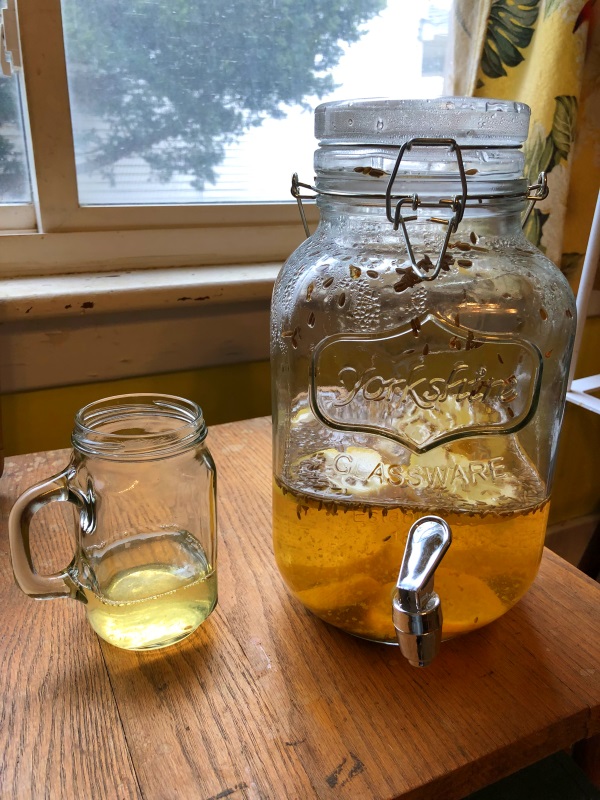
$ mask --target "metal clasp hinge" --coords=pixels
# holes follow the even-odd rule
[[[529,186],[528,189],[527,199],[529,204],[523,216],[521,223],[521,227],[524,228],[533,209],[536,203],[547,198],[549,191],[546,172],[541,171],[538,176],[537,183]]]
[[[303,225],[306,237],[309,238],[311,234],[306,218],[303,205],[303,199],[313,200],[314,196],[302,196],[300,192],[300,187],[306,188],[316,192],[318,191],[309,185],[300,182],[297,173],[292,174],[291,194],[297,202],[300,215]]]
[[[452,233],[456,231],[463,217],[466,204],[468,190],[461,149],[454,139],[434,138],[414,138],[405,143],[401,147],[386,190],[386,214],[388,219],[393,225],[395,230],[401,227],[412,269],[423,280],[433,280],[439,275]],[[444,147],[448,147],[456,156],[462,193],[450,199],[441,199],[436,203],[425,203],[420,200],[417,194],[401,197],[397,203],[394,215],[392,215],[392,191],[399,167],[406,152],[410,151],[414,147]],[[454,213],[449,221],[443,221],[447,226],[446,235],[436,263],[431,274],[419,267],[416,261],[405,223],[417,219],[417,215],[405,217],[401,214],[402,206],[410,202],[413,211],[420,207],[430,207],[449,206]]]
[[[395,230],[401,228],[412,270],[422,280],[434,280],[439,274],[442,268],[451,236],[458,228],[462,220],[468,201],[478,203],[498,199],[525,199],[530,202],[522,218],[521,226],[524,227],[536,203],[548,196],[549,191],[545,171],[539,174],[537,183],[529,186],[526,194],[522,192],[487,195],[468,194],[467,182],[462,153],[463,149],[475,149],[473,145],[461,147],[454,139],[416,138],[402,144],[384,196],[380,193],[357,193],[323,190],[299,181],[297,173],[292,176],[291,194],[297,202],[306,237],[311,236],[304,210],[303,200],[314,200],[316,195],[320,195],[346,199],[364,199],[380,201],[385,197],[387,218],[393,225]],[[443,198],[435,202],[423,202],[416,193],[411,195],[394,195],[392,192],[397,173],[405,153],[415,147],[438,147],[447,145],[456,156],[462,193],[451,198]],[[418,219],[416,214],[406,216],[402,215],[402,207],[410,204],[411,209],[449,207],[453,212],[453,216],[448,220],[440,218],[432,218],[430,220],[447,226],[446,234],[433,271],[429,272],[419,267],[413,251],[406,223]],[[488,149],[502,147],[499,145],[478,145],[476,149]],[[313,191],[314,195],[301,195],[301,188]],[[395,209],[392,213],[392,201],[396,201]]]

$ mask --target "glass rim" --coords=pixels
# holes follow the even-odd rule
[[[95,400],[82,407],[76,414],[71,439],[74,448],[83,453],[107,458],[143,460],[173,455],[204,441],[207,434],[207,428],[201,408],[192,400],[169,394],[148,392],[115,395]],[[162,417],[182,423],[163,430],[144,432],[127,430],[114,432],[103,428],[109,424],[141,415],[157,418]]]

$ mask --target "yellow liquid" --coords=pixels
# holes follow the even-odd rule
[[[392,599],[410,525],[426,514],[439,514],[452,528],[452,545],[435,573],[435,590],[442,600],[443,634],[446,638],[478,628],[501,616],[523,596],[536,576],[542,552],[549,508],[548,501],[525,510],[496,509],[459,512],[442,509],[326,501],[276,483],[274,487],[274,552],[279,569],[290,590],[310,611],[327,622],[355,635],[384,642],[396,642],[392,617]]]
[[[80,583],[79,588],[85,598],[89,622],[100,637],[120,648],[132,650],[154,649],[174,644],[191,634],[210,615],[217,603],[217,585],[216,572],[209,566],[201,548],[196,542],[190,547],[192,537],[184,532],[176,535],[152,535],[112,546],[103,556],[102,561],[94,573],[104,579],[94,591]],[[160,563],[160,555],[173,557],[168,563]],[[127,566],[135,561],[139,566]],[[127,567],[119,570],[118,565]]]

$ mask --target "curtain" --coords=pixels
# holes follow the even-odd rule
[[[574,287],[577,283],[585,252],[600,183],[600,2],[591,0],[455,0],[452,16],[446,90],[448,94],[479,96],[525,102],[532,110],[529,138],[525,146],[526,174],[530,183],[536,183],[539,172],[546,171],[550,192],[548,198],[538,203],[526,227],[526,235],[561,268]]]

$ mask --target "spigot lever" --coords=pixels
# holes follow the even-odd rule
[[[393,620],[401,652],[413,666],[428,666],[437,654],[441,642],[442,624],[442,611],[440,598],[433,590],[435,572],[452,541],[451,528],[441,517],[427,516],[416,521],[410,529],[393,601]]]

